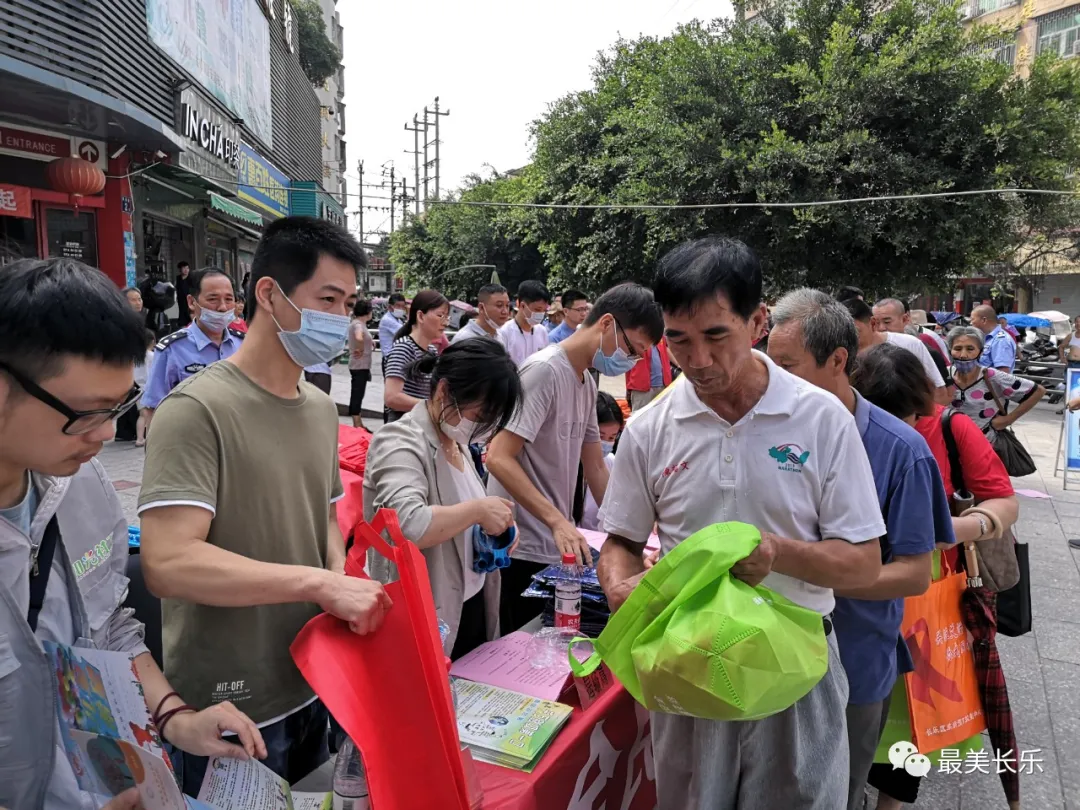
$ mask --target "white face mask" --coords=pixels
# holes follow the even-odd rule
[[[526,307],[524,307],[529,313],[527,320],[533,326],[542,325],[546,317],[546,310],[542,310],[538,312],[533,312]]]
[[[393,311],[393,315],[400,321],[405,321],[407,317],[407,312],[405,309],[395,308]]]
[[[474,435],[476,432],[477,426],[475,422],[463,417],[458,410],[459,418],[459,423],[456,425],[450,425],[444,420],[439,427],[446,436],[461,445],[467,446],[474,441]]]
[[[612,441],[600,441],[601,446],[603,455],[606,456],[613,453],[615,443]]]

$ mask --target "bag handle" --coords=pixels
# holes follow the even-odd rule
[[[346,572],[354,576],[367,577],[363,572],[366,552],[369,547],[375,548],[378,553],[391,562],[398,563],[400,558],[397,549],[408,542],[402,533],[396,512],[387,508],[380,508],[373,517],[370,523],[364,520],[362,515],[358,518],[352,534],[353,542],[348,552]],[[393,543],[391,546],[383,536],[383,532],[388,533]]]
[[[991,376],[987,376],[984,368],[982,376],[986,383],[988,389],[997,406],[999,415],[1007,415],[1007,407],[1003,402],[997,392]]]
[[[594,650],[591,656],[583,662],[579,661],[573,651],[575,646],[586,642],[593,643],[595,640],[582,636],[578,636],[570,641],[568,648],[568,656],[570,669],[575,676],[580,677],[586,677],[594,673],[599,667],[601,663],[601,658],[599,652]]]

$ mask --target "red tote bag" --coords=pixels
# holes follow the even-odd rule
[[[361,751],[367,772],[372,806],[384,810],[469,810],[469,798],[448,677],[425,560],[417,547],[403,537],[393,510],[379,510],[370,525],[361,521],[354,532],[354,544],[346,560],[346,575],[362,577],[366,550],[369,546],[397,565],[400,579],[385,588],[393,603],[380,629],[363,637],[350,632],[347,623],[325,613],[313,619],[300,631],[291,647],[292,656],[306,680]],[[383,539],[384,530],[394,545]]]

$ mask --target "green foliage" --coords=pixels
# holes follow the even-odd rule
[[[899,0],[885,8],[869,0],[795,0],[748,24],[688,25],[666,38],[618,42],[594,67],[594,87],[556,102],[535,126],[536,152],[524,189],[535,201],[567,204],[804,201],[1005,187],[1073,188],[1066,176],[1080,158],[1080,75],[1075,64],[1038,57],[1027,81],[1014,77],[1011,68],[980,55],[980,48],[1002,32],[989,29],[963,30],[956,8],[930,0]],[[1015,247],[1019,222],[1038,228],[1039,220],[1060,221],[1064,203],[1057,198],[1001,195],[788,209],[626,210],[545,210],[519,219],[517,232],[538,245],[557,287],[570,282],[595,291],[627,278],[649,282],[657,257],[681,240],[713,232],[741,237],[762,255],[773,291],[804,284],[825,287],[851,282],[870,290],[908,292],[948,288],[953,277],[977,270]]]
[[[320,86],[340,68],[342,55],[337,47],[327,36],[321,8],[318,0],[285,0],[293,5],[298,31],[298,58],[302,68],[313,85]]]
[[[475,297],[476,291],[490,280],[491,269],[454,269],[467,265],[495,265],[502,283],[513,291],[522,280],[530,278],[544,279],[546,274],[537,248],[524,240],[528,218],[515,209],[432,204],[425,215],[396,231],[391,237],[390,258],[398,273],[403,275],[409,288],[434,286],[451,298],[467,300]],[[526,202],[528,198],[525,179],[521,177],[496,177],[486,181],[475,175],[467,180],[466,187],[455,199],[472,201]]]

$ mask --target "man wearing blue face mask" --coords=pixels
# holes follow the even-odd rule
[[[519,544],[514,554],[514,564],[503,571],[500,622],[504,633],[519,628],[537,612],[532,600],[520,597],[534,574],[566,553],[574,553],[580,562],[591,563],[591,551],[571,516],[580,462],[587,486],[598,505],[602,505],[609,473],[603,457],[596,407],[597,391],[590,369],[607,376],[622,376],[663,337],[663,321],[650,290],[635,284],[620,284],[599,297],[580,328],[573,335],[530,356],[520,368],[525,398],[515,417],[488,445],[489,494],[510,499],[521,507],[517,512]]]
[[[193,318],[188,326],[161,339],[155,346],[155,359],[140,406],[154,410],[178,383],[210,365],[231,356],[240,346],[244,335],[229,328],[235,317],[235,295],[231,279],[220,269],[209,267],[190,274],[187,279],[189,285],[188,305]]]
[[[291,216],[268,225],[254,255],[248,292],[249,331],[237,354],[178,385],[158,411],[149,443],[138,512],[142,519],[142,568],[149,588],[162,598],[164,660],[174,686],[196,707],[228,702],[242,708],[261,730],[269,753],[265,764],[292,782],[319,766],[327,757],[327,713],[291,660],[289,646],[306,622],[323,610],[343,619],[360,635],[377,629],[390,602],[380,584],[344,576],[344,544],[333,503],[343,495],[337,460],[337,413],[333,402],[301,378],[303,368],[330,360],[343,350],[350,323],[347,313],[356,299],[356,272],[367,263],[361,247],[343,228],[323,220]],[[173,759],[186,793],[199,790],[207,760],[184,754]]]
[[[517,291],[517,311],[514,317],[499,328],[497,335],[516,364],[520,367],[529,356],[539,351],[549,344],[548,333],[543,324],[552,299],[550,293],[542,283],[534,280],[527,280],[521,283]]]

